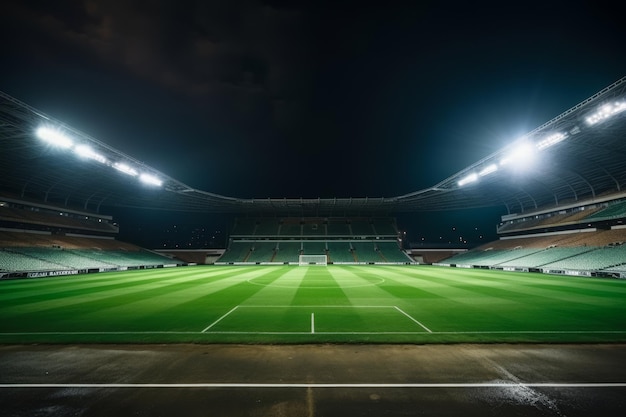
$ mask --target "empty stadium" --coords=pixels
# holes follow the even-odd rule
[[[511,144],[429,188],[394,197],[299,198],[246,199],[195,189],[8,95],[1,94],[0,217],[0,340],[9,359],[23,347],[53,344],[82,351],[76,358],[88,358],[89,345],[110,355],[109,345],[134,352],[137,346],[154,345],[148,350],[171,356],[175,362],[188,355],[189,343],[216,347],[206,365],[219,370],[219,361],[240,365],[254,354],[243,346],[285,346],[264,359],[272,363],[283,355],[304,355],[300,363],[314,362],[317,374],[328,365],[316,355],[328,348],[341,359],[334,366],[349,373],[354,359],[342,351],[347,344],[362,352],[377,344],[401,358],[426,366],[411,354],[443,355],[437,372],[457,372],[460,365],[450,358],[471,358],[466,351],[447,351],[446,345],[486,344],[497,355],[509,355],[501,343],[538,344],[538,364],[556,360],[545,356],[545,344],[555,344],[561,352],[588,348],[587,356],[607,348],[606,362],[596,361],[596,370],[611,366],[612,345],[626,342],[624,283],[626,276],[626,169],[623,149],[626,78],[622,78]],[[107,210],[118,207],[183,213],[229,213],[233,218],[225,248],[198,250],[155,250],[119,240],[120,226]],[[369,384],[309,382],[283,383],[245,383],[225,383],[231,374],[224,373],[220,383],[175,384],[65,383],[30,385],[0,381],[5,393],[19,391],[28,399],[32,389],[114,390],[113,398],[126,389],[202,389],[217,395],[224,390],[249,390],[273,404],[280,400],[265,397],[268,387],[278,390],[280,399],[305,388],[307,400],[292,399],[293,404],[311,409],[331,386],[338,392],[379,388],[395,399],[389,407],[404,410],[402,398],[408,390],[441,388],[443,384],[387,383],[386,375]],[[401,246],[396,214],[498,206],[506,207],[497,229],[498,239],[467,250]],[[596,382],[577,384],[593,406],[612,410],[623,384],[603,385],[610,400],[604,405],[588,391],[599,389]],[[27,365],[1,365],[9,380],[19,380],[22,367],[32,369]],[[485,388],[486,384],[445,384],[451,389],[472,390]],[[389,361],[394,376],[405,375],[402,364]],[[537,392],[532,384],[513,380],[514,387]],[[563,391],[557,391],[565,405],[576,402]],[[502,393],[512,382],[499,382],[492,388]],[[232,354],[230,346],[240,353],[227,361],[218,352]],[[66,372],[78,372],[71,361],[65,362]],[[543,389],[561,389],[561,385],[547,382]],[[416,347],[409,353],[396,351],[407,345]],[[544,410],[552,407],[547,399],[539,399]],[[557,374],[568,367],[560,363]],[[572,410],[589,410],[578,405]]]
[[[626,329],[618,318],[623,315],[621,278],[626,277],[626,196],[622,190],[626,175],[622,150],[625,77],[505,147],[429,188],[400,196],[375,198],[295,199],[244,199],[197,190],[3,93],[2,134],[1,269],[5,319],[0,336],[6,342],[190,341],[197,342],[441,342],[552,341],[607,342],[624,341]],[[118,206],[189,212],[226,213],[234,215],[227,246],[222,250],[158,252],[116,240],[120,227],[105,209]],[[507,210],[498,227],[499,239],[462,252],[401,248],[395,213],[483,207],[502,204]],[[126,322],[129,312],[148,319]],[[546,321],[545,314],[552,309],[559,312]],[[461,301],[472,294],[477,304]],[[196,308],[207,314],[197,317]]]
[[[615,5],[601,2],[482,3],[478,2],[285,2],[265,0],[206,0],[142,2],[6,0],[1,5],[2,60],[0,84],[0,411],[3,417],[205,416],[531,416],[535,417],[622,416],[626,407],[625,243],[624,87],[623,20]]]

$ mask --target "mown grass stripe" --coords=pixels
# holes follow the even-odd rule
[[[19,298],[14,302],[22,312],[37,311],[59,307],[65,308],[73,304],[82,304],[86,302],[94,302],[118,296],[127,296],[135,293],[142,299],[141,294],[159,289],[166,289],[182,284],[192,284],[194,280],[212,279],[216,277],[225,279],[240,275],[240,271],[231,271],[224,274],[212,275],[208,270],[205,272],[187,269],[178,277],[170,278],[167,272],[156,272],[148,273],[146,277],[134,280],[118,281],[113,286],[106,286],[72,285],[68,282],[66,291],[49,294],[37,295],[31,302],[23,298]],[[0,313],[4,310],[11,309],[15,311],[10,300],[6,300],[0,307]],[[165,271],[161,269],[157,271]]]
[[[416,266],[331,266],[325,267],[272,266],[230,267],[206,266],[96,274],[74,278],[30,280],[0,282],[0,341],[15,343],[78,342],[231,342],[287,343],[292,342],[403,342],[414,343],[475,342],[607,342],[626,341],[626,305],[623,301],[626,282],[622,281],[509,273],[496,271]],[[204,333],[200,332],[234,307],[240,307]]]

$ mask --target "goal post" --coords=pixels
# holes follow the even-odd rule
[[[321,254],[323,255],[299,255],[299,264],[300,266],[311,265],[327,265],[327,255]]]

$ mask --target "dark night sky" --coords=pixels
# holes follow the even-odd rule
[[[154,1],[115,1],[99,0],[51,1],[9,0],[0,5],[0,31],[3,41],[0,90],[55,117],[193,187],[234,197],[390,197],[429,187],[565,111],[626,74],[626,25],[613,5],[599,1],[537,2],[370,2]]]

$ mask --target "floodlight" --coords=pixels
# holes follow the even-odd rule
[[[145,183],[151,185],[159,186],[159,188],[162,184],[162,181],[156,177],[152,175],[144,173],[140,175],[140,180]]]
[[[478,175],[475,173],[473,173],[468,175],[459,181],[458,182],[458,186],[463,186],[469,183],[474,182],[478,179]]]
[[[567,136],[566,134],[558,132],[558,133],[553,134],[542,140],[537,143],[536,144],[537,149],[541,150],[554,145],[564,140]]]
[[[626,101],[616,101],[616,102],[604,104],[594,113],[590,114],[586,119],[587,124],[594,125],[603,121],[609,118],[614,115],[626,110]]]
[[[526,142],[522,142],[500,161],[500,166],[509,165],[522,166],[531,162],[534,158],[535,151],[533,147],[530,143]]]
[[[59,132],[53,129],[44,127],[40,127],[36,132],[38,137],[43,140],[53,145],[58,146],[64,148],[70,148],[74,145],[71,139]]]
[[[134,169],[127,165],[123,163],[115,163],[114,162],[113,167],[119,171],[132,176],[137,176],[138,172]]]
[[[496,164],[492,164],[482,169],[478,174],[481,177],[485,176],[498,170],[498,166]]]
[[[74,148],[74,152],[78,155],[82,157],[95,160],[101,163],[105,164],[107,161],[105,157],[97,153],[87,145],[78,145]]]

